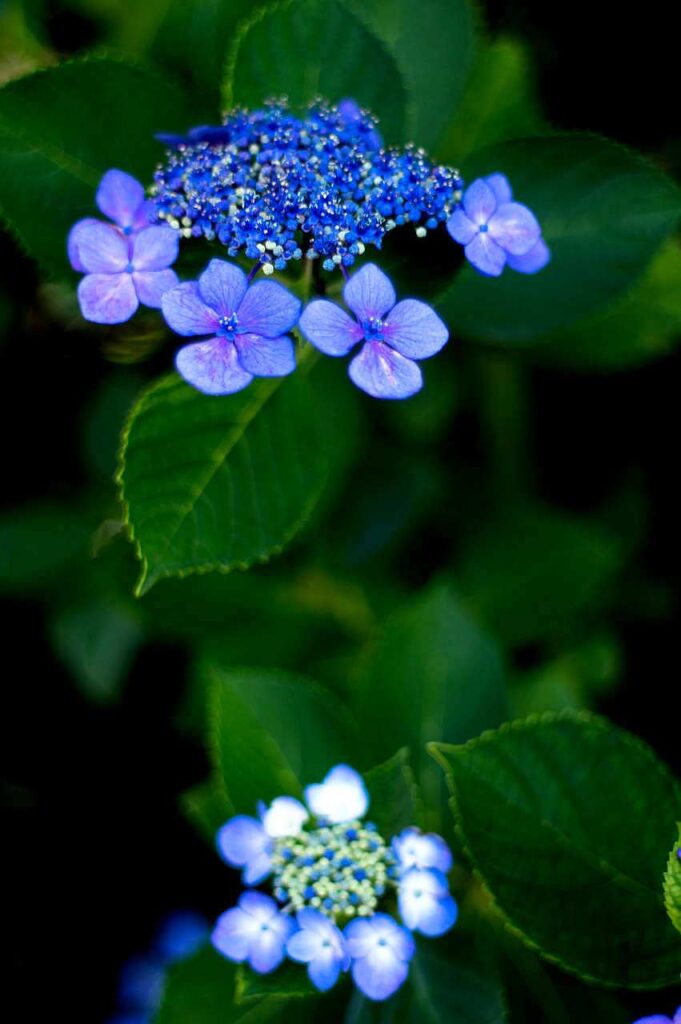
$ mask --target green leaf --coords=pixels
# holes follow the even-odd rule
[[[482,49],[468,78],[463,96],[447,126],[446,136],[437,151],[441,159],[460,167],[465,157],[476,150],[508,139],[540,134],[545,127],[540,108],[528,46],[519,40],[502,36],[492,40]]]
[[[581,977],[606,984],[642,988],[675,983],[681,959],[681,940],[665,915],[660,883],[666,855],[681,807],[681,787],[650,750],[636,738],[588,714],[571,712],[517,721],[459,747],[433,743],[431,751],[445,770],[452,793],[452,808],[458,833],[477,871],[512,929],[541,954]]]
[[[618,540],[596,523],[578,519],[546,506],[528,505],[504,508],[502,516],[484,525],[465,545],[456,574],[457,584],[469,605],[504,643],[511,646],[559,637],[571,631],[575,624],[603,606],[622,562],[622,550]]]
[[[150,56],[191,83],[193,103],[210,119],[216,120],[221,106],[220,87],[227,54],[239,22],[253,13],[253,0],[162,0],[164,15],[158,26],[150,47]],[[136,7],[135,17],[127,20],[134,24],[139,20]]]
[[[100,599],[86,604],[59,608],[51,623],[52,638],[57,655],[70,671],[83,694],[93,701],[104,703],[114,700],[125,680],[143,636],[142,626],[137,616],[123,605],[115,601]]]
[[[500,655],[494,643],[471,618],[448,585],[440,584],[429,588],[390,617],[370,650],[356,692],[356,716],[362,727],[368,749],[376,759],[387,758],[397,747],[409,746],[417,778],[429,807],[435,807],[440,803],[441,783],[425,750],[427,741],[454,737],[463,741],[505,720],[507,704],[504,671]]]
[[[390,141],[401,140],[405,108],[405,90],[396,64],[379,39],[372,33],[338,0],[290,0],[259,12],[237,38],[225,87],[225,105],[257,106],[271,96],[286,95],[294,106],[305,106],[320,94],[333,103],[349,95],[381,117],[381,133]]]
[[[594,136],[572,134],[512,141],[478,152],[464,168],[466,180],[501,170],[511,180],[516,200],[527,204],[537,215],[553,254],[551,264],[537,275],[523,275],[507,270],[500,279],[485,278],[466,266],[440,300],[439,305],[454,334],[489,343],[519,344],[534,340],[551,331],[575,323],[616,298],[640,277],[666,237],[674,230],[681,214],[681,194],[674,183],[640,156],[612,142]]]
[[[681,823],[678,824],[679,837],[670,854],[666,872],[664,878],[664,894],[665,904],[669,917],[677,931],[681,932]]]
[[[366,0],[348,0],[347,5],[381,40],[395,59],[406,85],[408,100],[405,136],[420,146],[433,147],[438,143],[453,111],[459,103],[473,62],[476,46],[476,16],[474,6],[469,0]],[[348,93],[353,96],[357,88],[355,83]]]
[[[243,964],[237,971],[237,989],[236,998],[239,1003],[251,1003],[255,999],[261,999],[266,996],[277,996],[292,999],[308,998],[320,995],[319,991],[314,988],[303,965],[286,960],[283,965],[270,975],[259,975]]]
[[[236,975],[236,966],[209,947],[191,959],[172,966],[168,972],[162,1004],[153,1024],[242,1024],[260,1024],[265,1021],[290,1019],[291,1008],[287,1000],[278,996],[268,996],[255,1003],[241,1004],[235,1003]]]
[[[77,219],[95,214],[94,193],[103,172],[112,167],[120,167],[148,183],[163,150],[154,138],[154,132],[177,129],[184,130],[190,119],[184,96],[169,78],[142,66],[108,58],[84,58],[42,70],[7,84],[0,92],[0,213],[26,250],[52,272],[61,275],[67,270],[66,241],[68,230]]]
[[[421,815],[420,798],[410,765],[409,753],[406,748],[399,751],[390,759],[366,772],[364,777],[370,799],[369,815],[381,834],[387,839],[399,833],[405,828],[418,824]]]
[[[236,812],[252,813],[259,800],[267,802],[282,794],[300,797],[304,786],[321,780],[334,764],[347,758],[346,722],[338,702],[312,681],[300,676],[275,670],[257,669],[229,669],[207,664],[203,670],[207,675],[211,688],[210,700],[213,753],[218,774]]]
[[[0,518],[0,592],[36,592],[43,596],[47,585],[54,581],[67,567],[84,562],[88,557],[91,528],[86,518],[72,506],[46,502],[39,504],[29,505],[9,511]]]
[[[476,958],[470,936],[455,935],[448,939],[447,944],[419,942],[416,955],[410,965],[409,982],[411,996],[408,1019],[409,1024],[440,1024],[446,1020],[460,1024],[503,1024],[508,1020],[504,994],[498,976]]]
[[[221,826],[234,814],[234,810],[227,797],[220,778],[211,778],[195,786],[181,794],[180,803],[186,817],[212,847],[215,843],[216,835]]]
[[[133,409],[124,432],[119,479],[128,524],[142,567],[137,593],[143,594],[162,577],[247,568],[280,552],[307,521],[324,487],[327,462],[318,408],[307,379],[300,372],[287,380],[261,378],[239,394],[216,399],[199,393],[173,374],[163,378],[145,391]]]
[[[571,327],[547,336],[532,352],[543,363],[580,369],[608,371],[633,367],[667,354],[675,348],[681,337],[681,246],[676,239],[670,239],[659,251],[640,280],[626,295],[604,310]]]

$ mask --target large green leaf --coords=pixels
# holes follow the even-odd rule
[[[286,999],[275,995],[267,996],[258,1001],[240,1004],[235,1001],[236,989],[236,966],[209,947],[191,959],[172,966],[168,973],[162,1004],[154,1020],[155,1024],[258,1024],[266,1021],[290,1019],[291,1008]]]
[[[365,780],[370,800],[369,816],[387,840],[404,829],[418,824],[422,811],[420,804],[420,795],[411,769],[408,751],[404,747],[388,760],[365,773]]]
[[[357,718],[361,723],[368,752],[378,760],[389,757],[396,748],[408,745],[417,777],[429,807],[437,806],[441,789],[440,780],[424,750],[427,741],[455,737],[463,741],[503,721],[506,716],[506,692],[503,665],[495,644],[470,617],[448,586],[440,584],[428,589],[389,618],[369,653],[356,692]]]
[[[460,101],[476,50],[476,17],[472,0],[348,0],[347,5],[382,41],[395,59],[406,84],[408,100],[405,136],[421,147],[434,147],[439,141],[452,113]]]
[[[454,935],[445,943],[420,942],[415,956],[410,966],[409,985],[411,997],[407,1021],[411,1024],[441,1024],[446,1021],[458,1024],[503,1024],[508,1020],[503,989],[496,974],[476,958],[470,936]]]
[[[396,63],[380,40],[371,32],[338,0],[288,0],[259,12],[238,37],[225,87],[225,104],[260,105],[266,98],[287,95],[294,106],[305,106],[320,94],[332,102],[350,96],[380,116],[382,132],[390,142],[402,137],[405,103],[405,90]]]
[[[601,607],[607,597],[622,562],[622,551],[617,539],[597,524],[572,517],[548,506],[524,505],[503,508],[503,514],[477,530],[465,545],[457,569],[457,585],[470,606],[505,643],[512,646],[569,635],[574,624]]]
[[[681,933],[681,824],[678,824],[679,837],[670,854],[667,869],[664,878],[664,895],[666,908],[673,925]]]
[[[348,749],[346,743],[347,721],[336,699],[328,695],[325,690],[306,678],[277,670],[255,669],[230,669],[208,664],[204,668],[211,690],[209,698],[213,753],[217,770],[230,801],[237,812],[253,813],[259,799],[266,802],[282,794],[300,797],[305,785],[320,781],[334,764],[347,759]]]
[[[137,592],[143,594],[160,578],[213,570],[228,571],[266,560],[282,549],[305,524],[322,491],[326,477],[326,448],[320,437],[322,422],[308,379],[299,372],[290,379],[260,379],[237,395],[215,398],[197,392],[174,374],[163,378],[144,393],[132,411],[124,433],[119,476],[127,520],[142,566]]]
[[[681,961],[681,940],[665,914],[660,881],[681,808],[681,787],[646,746],[629,734],[587,714],[567,713],[517,721],[459,747],[433,743],[431,750],[448,775],[456,827],[474,865],[511,927],[546,957],[585,978],[613,985],[646,988],[675,983]]]
[[[528,47],[520,41],[502,36],[492,40],[482,49],[468,78],[463,96],[448,124],[445,138],[437,150],[441,158],[458,166],[471,152],[502,141],[541,133],[546,127],[541,114]]]
[[[0,213],[26,250],[54,274],[66,271],[66,238],[69,228],[79,217],[95,215],[94,192],[104,170],[118,166],[148,183],[162,151],[153,134],[161,130],[185,129],[190,117],[184,96],[168,77],[142,66],[108,58],[84,58],[36,72],[6,85],[0,92]]]
[[[676,239],[670,239],[658,252],[641,279],[631,290],[604,310],[599,311],[578,324],[547,336],[533,351],[540,362],[581,369],[608,371],[632,367],[666,354],[677,346],[681,337],[681,247]]]
[[[535,210],[552,251],[552,263],[539,274],[526,276],[507,270],[500,279],[485,278],[467,266],[443,295],[439,304],[453,334],[491,343],[524,343],[578,321],[631,286],[642,273],[667,235],[673,231],[681,214],[681,196],[676,184],[640,156],[603,138],[587,135],[561,135],[507,142],[478,152],[464,168],[466,180],[501,170],[510,178],[516,199]]]

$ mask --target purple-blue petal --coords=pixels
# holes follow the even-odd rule
[[[159,271],[168,267],[176,260],[179,248],[179,233],[166,225],[155,225],[143,229],[134,235],[131,240],[131,261],[136,271]]]
[[[508,179],[504,174],[497,172],[485,177],[485,181],[493,191],[498,204],[511,202],[513,198],[512,188]]]
[[[248,957],[248,961],[253,970],[261,974],[270,973],[284,961],[287,941],[295,929],[295,924],[289,916],[280,913],[276,917],[272,917],[266,924],[266,928],[262,926],[252,942]]]
[[[345,356],[363,337],[363,331],[357,322],[348,313],[335,303],[324,299],[316,299],[309,303],[303,310],[298,326],[303,335],[319,350],[330,356]]]
[[[536,273],[542,269],[550,262],[551,256],[550,250],[545,241],[540,237],[530,251],[524,255],[519,256],[507,255],[507,266],[511,269],[515,271],[527,274],[532,274]]]
[[[391,997],[401,986],[407,978],[409,970],[409,963],[396,957],[386,947],[386,951],[379,955],[375,954],[353,961],[352,966],[352,977],[355,984],[365,996],[374,1001],[383,1001]]]
[[[489,223],[489,234],[495,242],[499,245],[508,253],[514,255],[524,255],[535,245],[540,236],[541,230],[535,216],[529,208],[519,203],[507,203],[499,206]]]
[[[502,272],[506,262],[506,253],[496,242],[491,239],[489,233],[479,233],[464,249],[466,257],[475,268],[486,276],[499,276]]]
[[[346,283],[343,290],[344,301],[361,323],[373,319],[383,319],[390,309],[395,305],[396,297],[394,288],[389,278],[380,268],[373,264],[366,264],[361,269],[354,273]]]
[[[207,306],[215,310],[219,317],[228,317],[236,313],[248,287],[246,274],[240,267],[219,259],[212,259],[199,278],[198,285],[199,294]]]
[[[422,301],[411,299],[401,300],[391,311],[386,318],[386,326],[383,333],[384,340],[404,356],[413,359],[422,359],[433,355],[442,349],[449,336],[448,328],[432,308]]]
[[[85,272],[97,274],[115,274],[125,270],[129,262],[129,242],[121,232],[114,226],[93,220],[88,223],[82,222],[75,238],[79,263]]]
[[[69,233],[67,240],[67,253],[70,263],[74,270],[81,272],[87,272],[80,259],[78,244],[80,235],[83,229],[92,225],[104,223],[94,218],[86,218],[79,221],[74,224]]]
[[[160,308],[162,304],[162,298],[165,293],[178,285],[179,281],[176,273],[171,269],[156,271],[134,272],[132,276],[134,284],[139,300],[143,304],[152,308]]]
[[[209,395],[226,395],[240,391],[252,382],[253,376],[241,367],[235,345],[226,339],[217,337],[206,341],[195,343],[185,346],[178,351],[175,360],[176,369],[186,381],[203,393]],[[249,884],[255,884],[252,878]]]
[[[82,315],[87,320],[101,324],[116,324],[128,321],[138,308],[139,303],[131,275],[126,273],[118,274],[89,274],[82,279],[78,287],[78,299]]]
[[[302,306],[300,300],[284,287],[273,281],[258,281],[248,289],[238,308],[239,330],[269,338],[277,338],[288,332],[297,324]]]
[[[275,377],[284,376],[296,369],[295,348],[292,340],[288,335],[276,338],[267,338],[252,334],[240,334],[235,337],[235,344],[238,352],[239,362],[244,369],[254,376],[269,377]]]
[[[245,815],[236,815],[218,830],[216,839],[218,850],[225,861],[233,867],[243,867],[269,847],[269,840],[261,823],[255,818]]]
[[[478,232],[479,228],[466,214],[462,208],[457,208],[452,214],[447,222],[447,229],[452,238],[461,245],[467,245],[475,236]]]
[[[462,202],[464,210],[469,219],[479,226],[487,223],[497,208],[497,200],[493,189],[482,179],[477,179],[465,191]]]
[[[249,914],[239,906],[224,912],[218,919],[211,936],[211,942],[218,951],[228,958],[236,962],[242,962],[247,959],[257,925]]]
[[[219,317],[215,310],[206,305],[201,296],[196,282],[185,282],[165,293],[162,299],[162,308],[164,317],[171,328],[177,333],[184,336],[215,334],[219,328]]]
[[[99,185],[96,195],[96,202],[99,209],[122,228],[129,228],[133,226],[137,212],[145,200],[144,187],[134,178],[122,170],[112,169],[105,173]]]
[[[403,399],[411,396],[420,390],[423,383],[421,371],[417,363],[401,355],[387,345],[380,342],[366,342],[357,356],[351,361],[348,372],[353,383],[372,397],[386,399]]]
[[[332,952],[324,952],[311,961],[308,966],[308,976],[315,987],[320,991],[325,992],[331,989],[335,985],[342,970],[342,960]]]

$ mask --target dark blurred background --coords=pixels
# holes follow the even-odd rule
[[[163,640],[146,645],[135,657],[117,702],[102,705],[85,699],[55,655],[41,602],[12,595],[1,601],[4,642],[2,778],[5,825],[6,928],[12,977],[24,1021],[35,1020],[47,1007],[76,1023],[102,1021],[113,1008],[120,965],[150,942],[159,916],[174,906],[196,906],[212,918],[228,903],[233,879],[178,811],[178,794],[204,777],[207,765],[199,745],[177,722],[185,684],[185,648]],[[678,420],[681,350],[640,368],[604,375],[534,367],[527,372],[536,494],[574,513],[589,513],[632,480],[647,499],[645,535],[631,572],[643,580],[640,615],[629,605],[614,622],[623,646],[621,684],[599,700],[600,709],[644,738],[681,774],[681,746],[678,739],[679,642],[674,613],[678,605]],[[588,0],[488,0],[484,5],[490,28],[523,37],[532,49],[547,117],[555,127],[598,132],[648,152],[670,170],[678,172],[681,154],[672,114],[678,105],[678,40],[667,27],[670,6],[657,0],[631,12]],[[54,332],[37,298],[38,272],[6,235],[1,235],[4,336],[0,352],[2,382],[3,502],[9,509],[37,499],[69,499],[86,485],[80,428],[99,385],[113,371],[130,387],[167,365],[167,353],[154,357],[139,370],[111,364],[87,331]],[[53,0],[42,11],[50,47],[66,56],[98,44],[101,28],[98,19]],[[425,581],[452,540],[435,529],[393,553],[394,564],[405,558],[407,583]],[[480,446],[479,427],[465,409],[451,421],[440,449],[464,451],[474,463]],[[517,668],[532,668],[539,654],[531,645],[516,650]],[[651,1001],[632,997],[631,1008],[652,1011]],[[362,471],[370,476],[372,453]]]

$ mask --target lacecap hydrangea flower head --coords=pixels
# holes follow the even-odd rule
[[[409,827],[394,837],[383,837],[372,822],[364,820],[369,808],[369,795],[360,774],[347,765],[336,765],[321,783],[306,787],[304,804],[289,796],[278,797],[268,806],[260,805],[257,818],[244,815],[233,817],[220,830],[217,837],[218,852],[230,866],[241,869],[244,886],[268,885],[269,894],[248,887],[235,907],[220,915],[212,935],[214,948],[234,962],[245,963],[258,974],[270,974],[287,959],[305,965],[310,981],[321,992],[332,988],[342,974],[349,971],[355,986],[370,999],[380,1001],[392,996],[406,980],[416,947],[414,933],[436,938],[449,930],[457,919],[457,905],[449,890],[447,875],[452,865],[452,855],[443,838]]]
[[[551,256],[534,213],[515,199],[506,176],[496,172],[465,187],[458,169],[432,163],[421,148],[383,145],[376,119],[349,98],[335,106],[318,99],[299,117],[282,101],[267,103],[261,110],[232,110],[221,125],[192,128],[186,135],[158,135],[167,152],[148,189],[121,169],[106,172],[95,200],[106,222],[89,216],[72,227],[67,245],[72,268],[84,274],[77,293],[84,318],[105,325],[128,321],[140,305],[161,309],[168,326],[179,335],[202,338],[179,349],[175,367],[188,383],[209,396],[239,392],[257,377],[286,376],[297,368],[294,329],[319,352],[339,358],[356,349],[348,368],[351,380],[371,397],[405,399],[423,387],[419,362],[436,354],[448,340],[449,330],[434,310],[416,297],[398,298],[387,273],[371,261],[351,271],[371,246],[379,252],[386,234],[410,226],[417,239],[444,227],[477,272],[496,278],[507,268],[531,275],[546,266]],[[225,258],[213,258],[196,280],[181,282],[173,268],[180,244],[199,240],[221,247]],[[318,296],[334,286],[324,273],[343,275],[342,304],[318,297],[303,307],[313,278]],[[253,278],[285,272],[300,260],[313,272],[296,278],[290,287]]]

